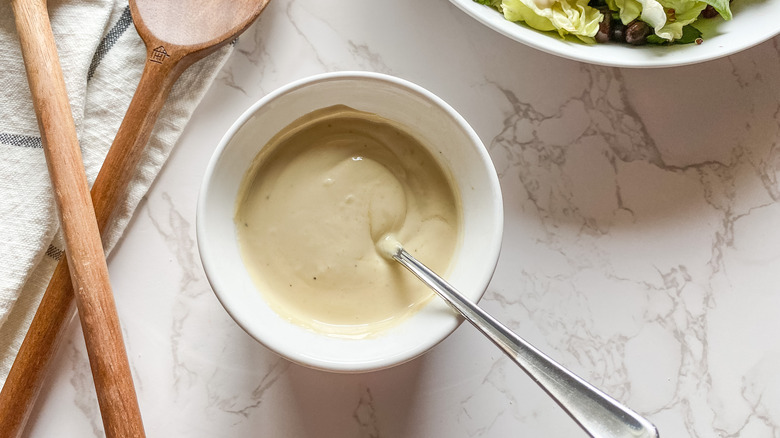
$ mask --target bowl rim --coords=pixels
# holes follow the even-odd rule
[[[243,112],[224,134],[212,154],[203,176],[196,207],[196,240],[203,269],[212,290],[222,306],[239,326],[254,339],[277,354],[296,363],[312,368],[333,372],[354,373],[380,370],[402,364],[423,354],[448,337],[463,321],[461,317],[452,318],[452,323],[440,329],[442,334],[432,343],[421,343],[402,352],[372,360],[356,361],[347,360],[343,361],[325,360],[307,354],[299,349],[290,348],[284,341],[271,339],[255,334],[252,321],[246,321],[233,311],[229,291],[224,288],[217,272],[215,272],[204,223],[208,190],[214,179],[214,174],[221,158],[231,141],[246,123],[250,121],[257,111],[281,97],[298,89],[319,83],[335,80],[367,80],[382,81],[408,90],[443,110],[459,127],[468,138],[469,143],[479,157],[482,165],[489,168],[487,185],[496,208],[491,225],[491,229],[483,235],[485,245],[490,248],[486,266],[491,266],[479,274],[477,281],[482,286],[476,301],[484,295],[497,266],[502,242],[504,221],[503,200],[497,173],[486,147],[474,130],[458,112],[441,98],[424,88],[405,79],[385,74],[367,71],[338,71],[312,75],[291,82],[278,88],[259,99]],[[434,296],[430,303],[426,304],[426,308],[432,305],[446,307],[443,301]]]
[[[624,57],[619,61],[613,61],[609,57],[599,56],[599,51],[583,50],[589,46],[584,43],[568,41],[552,36],[550,32],[539,31],[505,19],[501,13],[487,6],[471,0],[449,0],[452,4],[485,26],[509,38],[546,53],[581,62],[610,67],[633,68],[664,68],[691,65],[714,60],[732,55],[760,44],[780,34],[780,26],[764,34],[758,34],[732,41],[725,45],[720,45],[718,51],[707,50],[698,52],[685,50],[685,55],[678,55],[679,52],[660,58],[646,57]],[[672,47],[648,47],[632,47],[628,49],[642,51],[674,49]],[[618,49],[624,46],[615,44],[602,45]],[[597,44],[596,47],[603,47]]]

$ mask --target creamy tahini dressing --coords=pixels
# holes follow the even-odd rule
[[[399,264],[382,256],[378,244],[388,232],[403,243],[404,248],[437,272],[446,272],[459,239],[460,207],[451,179],[418,141],[384,118],[342,106],[335,106],[314,112],[294,122],[274,137],[258,156],[242,182],[235,215],[239,244],[244,262],[258,288],[276,312],[299,325],[335,336],[362,337],[377,334],[420,308],[432,295],[428,288]]]

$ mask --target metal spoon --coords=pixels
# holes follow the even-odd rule
[[[455,310],[486,336],[516,363],[576,421],[590,436],[597,438],[658,438],[658,432],[653,424],[562,366],[524,340],[468,299],[443,279],[407,252],[399,242],[390,236],[386,236],[377,243],[380,252],[386,257],[396,260],[431,288]]]

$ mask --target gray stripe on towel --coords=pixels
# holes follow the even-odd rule
[[[0,143],[8,145],[23,147],[34,148],[42,148],[42,143],[39,137],[30,136],[13,134],[8,133],[0,132]]]
[[[109,31],[99,44],[93,57],[88,71],[87,80],[90,80],[101,61],[105,57],[122,34],[129,28],[132,23],[132,19],[129,6],[126,6],[122,14],[115,25]],[[0,132],[0,144],[4,144],[14,146],[36,148],[42,148],[42,143],[40,137],[22,135]]]
[[[109,31],[99,44],[93,57],[88,71],[87,80],[91,79],[100,63],[122,34],[129,28],[132,23],[132,18],[129,6],[127,6],[120,17],[117,22]]]
[[[55,260],[59,261],[61,258],[63,254],[63,250],[58,248],[53,245],[50,245],[47,250],[45,254]]]

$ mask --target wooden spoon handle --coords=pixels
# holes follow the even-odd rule
[[[108,272],[83,165],[76,132],[46,6],[45,0],[11,0],[31,92],[62,227],[70,273],[100,408],[107,437],[144,437],[144,431],[109,280]]]
[[[70,281],[66,259],[62,259],[58,264],[15,360],[0,394],[0,438],[15,438],[20,437],[42,385],[51,359],[59,343],[65,324],[72,315],[73,288]],[[98,226],[102,234],[110,222],[114,211],[125,193],[152,132],[155,122],[171,88],[186,66],[174,59],[163,65],[149,60],[146,64],[137,89],[115,138],[92,188],[91,194]],[[151,49],[147,59],[152,59]]]
[[[41,388],[51,359],[60,342],[65,324],[73,318],[73,293],[67,261],[64,257],[58,264],[18,353],[0,394],[0,425],[0,438],[20,438]]]
[[[62,259],[58,264],[15,360],[0,394],[0,438],[15,438],[21,435],[46,375],[50,360],[55,352],[65,325],[72,315],[73,290],[70,279],[66,259]],[[159,64],[150,62],[146,65],[135,94],[91,191],[98,226],[102,234],[110,222],[113,211],[126,191],[132,175],[142,155],[161,107],[180,73],[179,69],[173,69],[171,64],[163,68]]]

